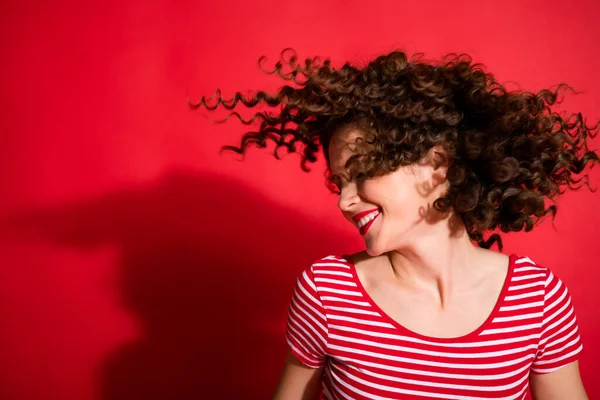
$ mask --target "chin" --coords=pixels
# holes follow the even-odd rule
[[[380,256],[388,251],[389,250],[375,243],[371,243],[367,242],[366,244],[366,248],[365,250],[368,255],[372,257]]]
[[[367,247],[366,250],[366,252],[369,256],[374,257],[380,256],[383,252],[374,251],[371,249]]]

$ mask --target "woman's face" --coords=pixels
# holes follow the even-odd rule
[[[360,181],[348,182],[345,162],[353,155],[354,140],[362,135],[357,129],[348,129],[333,136],[329,149],[330,167],[333,179],[339,190],[338,206],[345,217],[354,225],[365,241],[367,254],[374,256],[394,250],[398,250],[408,245],[417,238],[427,234],[429,225],[433,223],[434,214],[440,214],[433,209],[432,202],[444,194],[445,168],[435,168],[434,163],[422,163],[400,168],[395,171],[382,176]],[[434,153],[433,148],[429,155]]]

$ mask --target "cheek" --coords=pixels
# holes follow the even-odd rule
[[[383,211],[382,216],[382,228],[386,235],[394,236],[399,231],[406,231],[407,225],[412,225],[421,219],[421,209],[425,206],[421,203],[422,199],[418,194],[412,182],[408,180],[400,182],[396,179],[377,179],[379,180],[368,181],[364,183],[364,199],[373,205],[381,207]]]
[[[383,208],[383,212],[386,214],[393,214],[402,209],[404,204],[410,199],[407,196],[407,190],[392,179],[384,179],[387,177],[383,177],[378,179],[370,181],[366,181],[363,186],[363,191],[365,200]]]

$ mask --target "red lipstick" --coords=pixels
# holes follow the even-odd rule
[[[356,223],[358,223],[359,220],[365,216],[375,211],[377,211],[380,209],[376,208],[375,209],[367,210],[354,215],[352,218],[352,220]]]

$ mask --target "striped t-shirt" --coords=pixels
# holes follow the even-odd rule
[[[405,328],[382,311],[365,291],[351,262],[343,257],[329,256],[316,262],[299,276],[289,309],[286,337],[292,353],[305,365],[316,368],[324,367],[322,378],[323,399],[523,399],[527,395],[529,374],[552,372],[576,360],[582,348],[577,323],[568,289],[549,269],[534,263],[531,259],[512,254],[508,273],[496,306],[486,321],[475,331],[459,338],[436,338],[420,335]]]

